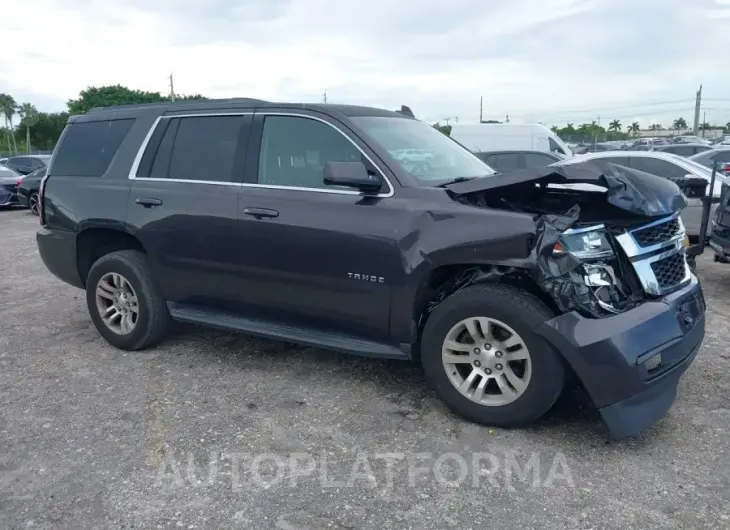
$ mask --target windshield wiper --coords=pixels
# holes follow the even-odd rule
[[[450,185],[453,184],[467,181],[472,180],[479,177],[466,177],[460,176],[439,185],[436,187],[445,187]]]

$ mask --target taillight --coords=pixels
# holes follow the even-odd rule
[[[719,170],[726,174],[730,174],[730,163],[722,163]]]
[[[22,182],[22,178],[18,178],[16,181],[16,186],[19,187],[21,186]]]

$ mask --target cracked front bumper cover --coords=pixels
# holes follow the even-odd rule
[[[693,360],[703,340],[705,329],[705,306],[703,294],[698,280],[693,276],[689,285],[663,298],[648,302],[620,314],[600,319],[585,318],[574,311],[547,321],[538,331],[565,359],[573,369],[595,404],[614,437],[620,438],[634,435],[649,427],[664,416],[674,402],[680,377]],[[657,354],[661,355],[661,363],[656,367],[647,368],[646,360],[655,359]]]

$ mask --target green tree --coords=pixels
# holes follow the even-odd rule
[[[0,111],[4,116],[7,133],[7,137],[8,148],[11,148],[11,140],[12,142],[13,152],[17,153],[17,146],[14,131],[13,122],[13,118],[16,112],[17,104],[14,98],[10,95],[2,93],[4,94],[0,94]]]
[[[71,114],[83,114],[95,107],[102,107],[118,105],[165,102],[170,99],[163,96],[157,92],[149,92],[138,90],[133,90],[120,85],[112,85],[114,86],[90,87],[81,91],[77,99],[72,99],[67,102],[68,109]]]
[[[82,91],[77,99],[72,99],[67,102],[68,109],[71,114],[83,114],[95,107],[105,107],[119,105],[154,103],[160,103],[172,101],[170,96],[160,94],[159,92],[150,92],[130,89],[120,85],[112,85],[114,86],[90,87]],[[193,95],[179,95],[175,97],[175,101],[199,100],[208,99],[198,93]]]
[[[558,134],[560,130],[558,126],[554,125],[550,128],[550,129],[553,133]]]
[[[634,122],[629,126],[628,131],[634,136],[638,136],[638,135],[640,131],[640,126],[638,122]]]
[[[687,123],[685,119],[681,117],[679,118],[674,120],[672,128],[677,131],[687,129]]]
[[[434,124],[433,123],[433,127],[438,130],[444,134],[448,136],[450,136],[451,131],[452,129],[451,125],[442,125],[438,122]]]
[[[40,150],[48,150],[53,149],[68,120],[69,113],[48,113],[38,112],[32,125],[29,128],[23,119],[18,126],[19,132],[26,134],[30,133],[31,145]]]
[[[36,124],[38,117],[38,112],[36,108],[33,104],[27,102],[22,104],[18,108],[18,112],[26,132],[26,153],[31,153],[31,128]]]
[[[616,132],[620,132],[622,128],[622,124],[619,120],[615,119],[615,120],[611,121],[608,128],[611,131]]]

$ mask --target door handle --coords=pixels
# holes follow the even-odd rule
[[[149,208],[162,205],[162,200],[155,198],[136,198],[135,203],[141,205],[146,208]]]
[[[258,219],[265,218],[273,218],[278,217],[279,213],[278,211],[272,209],[262,208],[246,208],[243,210],[243,214],[252,216]]]

